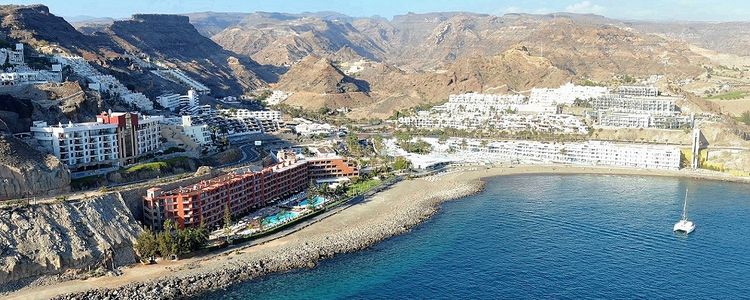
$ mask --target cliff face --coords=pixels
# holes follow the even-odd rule
[[[238,25],[232,26],[214,35],[212,39],[227,49],[242,54],[250,56],[255,60],[264,64],[285,65],[294,63],[309,55],[322,55],[334,53],[344,48],[349,48],[360,56],[374,60],[379,60],[383,58],[384,51],[376,42],[360,32],[349,23],[336,20],[329,20],[301,15],[255,13],[247,16]]]
[[[121,199],[111,194],[94,199],[72,202],[36,205],[0,211],[0,289],[13,282],[38,276],[60,274],[72,269],[95,269],[101,266],[122,265],[134,263],[136,259],[132,246],[141,229]]]
[[[70,176],[67,167],[54,156],[42,154],[22,141],[9,135],[1,134],[0,139],[0,200],[40,195],[49,196],[69,192]]]
[[[147,54],[152,57],[167,61],[196,79],[204,83],[218,95],[241,94],[244,89],[252,89],[260,87],[265,84],[253,70],[258,64],[246,57],[240,57],[226,50],[201,34],[189,23],[188,17],[175,15],[134,15],[131,20],[116,21],[104,31],[121,47],[130,52]]]

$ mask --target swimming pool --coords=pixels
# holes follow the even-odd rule
[[[263,226],[275,226],[288,221],[297,217],[299,213],[291,211],[282,211],[277,213],[263,218],[261,222]]]
[[[313,204],[314,206],[318,206],[322,204],[326,201],[326,199],[320,196],[315,196],[313,199]],[[298,203],[297,206],[306,207],[310,205],[308,199],[306,198]]]

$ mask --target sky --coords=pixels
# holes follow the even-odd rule
[[[217,12],[250,12],[259,11],[292,13],[322,11],[334,11],[357,17],[380,16],[390,18],[395,15],[405,14],[409,12],[422,13],[429,12],[462,11],[499,15],[518,12],[533,13],[569,12],[598,14],[613,18],[631,20],[729,21],[750,21],[750,1],[746,0],[561,0],[551,1],[529,0],[523,1],[489,0],[259,0],[68,0],[27,1],[23,0],[10,1],[0,0],[0,3],[15,4],[28,4],[41,3],[47,5],[53,14],[67,18],[81,16],[124,18],[136,13],[182,13],[212,11]]]

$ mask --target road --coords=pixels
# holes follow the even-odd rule
[[[29,199],[28,204],[46,204],[53,203],[59,199],[58,197],[64,197],[66,201],[76,201],[90,198],[100,196],[110,191],[114,191],[126,188],[137,187],[141,185],[147,185],[159,182],[174,181],[185,178],[187,173],[178,174],[157,178],[147,179],[123,183],[110,184],[106,186],[107,191],[103,191],[98,189],[87,190],[53,196],[55,197],[46,196],[12,199],[11,200]],[[242,153],[242,157],[240,160],[219,166],[217,168],[231,168],[236,167],[256,161],[260,159],[260,155],[253,144],[246,144],[239,147]],[[0,208],[23,204],[15,201],[1,201]]]
[[[232,164],[242,164],[255,161],[259,159],[260,154],[255,150],[255,146],[252,144],[245,144],[247,145],[240,146],[239,149],[241,150],[243,157],[238,161]]]

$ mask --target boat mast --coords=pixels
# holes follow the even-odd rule
[[[688,189],[686,189],[686,192],[684,200],[683,213],[682,218],[683,220],[687,220],[687,201]]]

